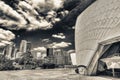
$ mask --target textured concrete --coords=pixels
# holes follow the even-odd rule
[[[76,48],[77,58],[77,62],[79,65],[83,65],[88,66],[92,58],[95,53],[95,52],[97,49],[99,42],[115,37],[120,36],[120,0],[96,0],[95,2],[84,11],[82,12],[84,13],[80,14],[78,18],[76,23],[75,40]]]

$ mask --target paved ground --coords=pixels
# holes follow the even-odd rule
[[[48,70],[29,70],[15,71],[1,71],[0,74],[0,80],[118,80],[120,79],[113,78],[111,77],[112,78],[108,77],[93,77],[83,76],[85,77],[75,74],[76,73],[72,70],[68,69],[53,69],[55,70],[50,69]]]

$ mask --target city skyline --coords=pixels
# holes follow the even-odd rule
[[[50,1],[44,0],[41,1],[33,0],[30,1],[26,0],[21,1],[17,0],[14,1],[14,0],[9,3],[8,2],[7,0],[2,0],[1,2],[0,0],[0,4],[3,5],[3,8],[0,8],[0,9],[3,14],[0,15],[1,16],[0,23],[0,47],[4,47],[6,45],[11,43],[12,40],[16,45],[16,47],[18,47],[20,43],[21,40],[26,40],[31,42],[32,44],[32,48],[36,48],[50,46],[56,48],[62,48],[67,51],[75,49],[74,42],[74,26],[66,26],[58,23],[61,23],[62,19],[64,19],[64,17],[68,15],[70,10],[68,9],[64,9],[65,7],[64,2],[65,4],[65,0],[48,0]],[[8,13],[7,14],[7,9],[10,12]],[[36,6],[34,5],[37,4]],[[66,28],[63,27],[65,26]],[[57,6],[56,4],[57,2]]]

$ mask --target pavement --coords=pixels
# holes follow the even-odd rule
[[[104,76],[82,76],[75,73],[73,69],[43,69],[45,70],[41,69],[39,70],[25,70],[11,71],[0,71],[0,80],[120,80],[119,78],[116,78]]]

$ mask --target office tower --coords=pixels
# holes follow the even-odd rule
[[[47,48],[47,55],[48,57],[53,56],[54,52],[54,49],[52,48]]]
[[[5,50],[4,55],[9,59],[11,59],[12,58],[15,47],[16,46],[12,43],[13,44],[8,44],[5,48]]]
[[[22,40],[20,44],[20,48],[19,51],[22,52],[26,52],[27,45],[27,41],[26,40]]]
[[[27,44],[26,51],[30,51],[31,49],[31,42],[27,42]]]
[[[72,63],[70,55],[70,53],[68,53],[65,51],[63,51],[64,55],[63,53],[65,61],[65,65],[71,65]]]
[[[15,47],[13,53],[12,58],[15,59],[16,59],[16,57],[18,49],[16,48]]]
[[[58,65],[64,65],[65,63],[65,58],[62,50],[61,49],[57,49],[57,51],[56,49],[54,53],[55,59],[55,63]]]
[[[20,44],[20,48],[19,51],[24,53],[31,50],[31,43],[26,41],[27,40],[22,40]]]
[[[3,55],[4,55],[5,48],[0,48],[0,54]]]

